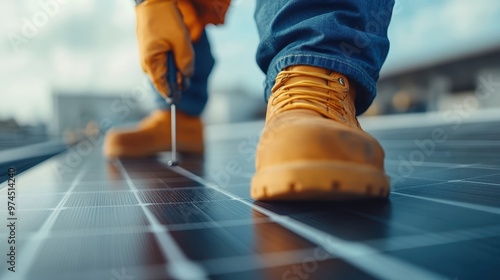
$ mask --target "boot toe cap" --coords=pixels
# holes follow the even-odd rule
[[[257,154],[259,163],[264,163],[267,165],[279,164],[284,162],[303,161],[338,161],[365,164],[379,168],[383,168],[384,151],[378,142],[362,130],[348,127],[325,119],[324,121],[320,120],[312,124],[305,121],[286,125],[281,128],[273,129],[266,128],[263,133],[258,148]]]

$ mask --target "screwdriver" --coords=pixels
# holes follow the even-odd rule
[[[166,103],[170,105],[171,117],[171,142],[172,144],[171,159],[167,162],[168,166],[179,166],[179,161],[177,158],[176,132],[176,103],[179,101],[181,92],[179,86],[178,75],[175,62],[174,57],[172,52],[167,52],[167,80],[169,85],[170,91],[169,96],[165,98]]]

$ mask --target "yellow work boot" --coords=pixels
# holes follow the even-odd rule
[[[384,151],[376,140],[362,130],[357,120],[354,104],[355,96],[354,84],[349,84],[348,78],[342,74],[321,68],[300,65],[289,67],[278,74],[268,103],[265,127],[258,145],[256,155],[256,172],[252,180],[251,194],[254,199],[261,200],[327,200],[378,197],[387,197],[390,189],[389,177],[384,174]]]
[[[171,150],[171,115],[170,111],[157,110],[141,121],[137,129],[114,129],[107,132],[104,142],[103,152],[106,157],[137,157],[154,155],[159,152]],[[198,153],[203,153],[204,148],[203,141],[203,126],[200,117],[190,116],[178,111],[176,112],[177,130],[177,148],[179,152]]]

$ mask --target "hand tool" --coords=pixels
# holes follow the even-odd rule
[[[176,166],[180,164],[177,158],[176,132],[176,103],[179,101],[181,93],[180,87],[181,83],[178,78],[180,77],[176,68],[173,52],[169,51],[167,55],[167,79],[169,86],[170,90],[170,94],[165,98],[166,103],[170,105],[171,117],[171,140],[172,144],[171,159],[166,163],[170,166]]]

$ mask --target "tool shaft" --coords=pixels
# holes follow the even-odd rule
[[[166,104],[170,104],[171,112],[171,145],[172,149],[171,154],[171,159],[168,163],[169,166],[177,166],[179,163],[177,159],[176,122],[176,103],[180,98],[180,88],[177,77],[178,73],[176,67],[173,54],[172,52],[167,52],[167,78],[170,90],[170,94],[165,98]]]
[[[175,104],[172,103],[170,107],[171,107],[171,132],[172,152],[172,160],[173,162],[177,162],[177,158],[176,135],[176,108]]]

